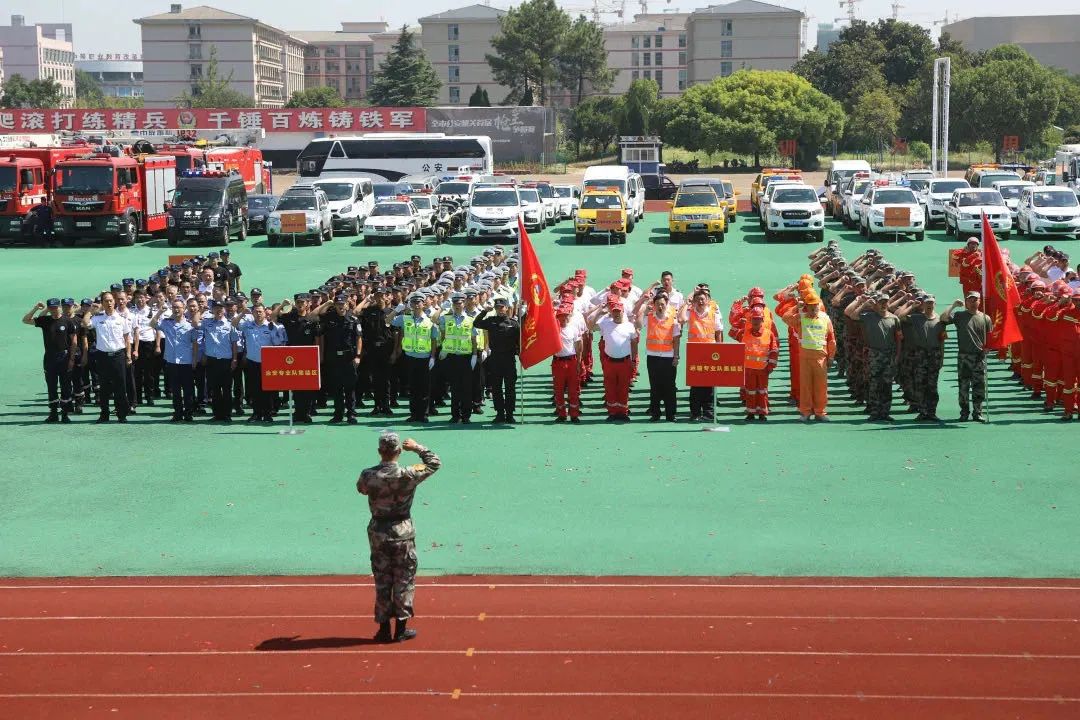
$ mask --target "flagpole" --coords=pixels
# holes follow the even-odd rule
[[[514,310],[519,326],[518,330],[519,336],[519,352],[515,360],[519,367],[516,385],[517,389],[518,404],[521,410],[522,424],[526,424],[527,406],[524,395],[523,376],[525,368],[520,364],[520,354],[522,346],[522,340],[523,324],[520,310],[522,301],[521,292],[523,284],[521,275],[522,239],[523,224],[519,223],[519,230],[517,248],[517,253],[519,268],[518,291],[518,301],[515,305]]]

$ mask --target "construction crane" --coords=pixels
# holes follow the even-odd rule
[[[899,10],[904,8],[905,6],[901,5],[898,0],[893,0],[890,6],[892,11],[892,15],[891,16],[893,20],[898,20]]]
[[[931,23],[936,26],[941,25],[949,24],[955,22],[959,19],[958,13],[953,13],[951,20],[949,11],[946,9],[943,19],[935,20]]]
[[[847,15],[849,23],[853,23],[856,18],[856,5],[863,0],[840,0],[839,5],[842,8],[847,7]]]

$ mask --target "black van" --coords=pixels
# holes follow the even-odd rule
[[[226,246],[233,235],[239,240],[245,240],[247,236],[248,210],[246,188],[242,177],[236,172],[189,170],[177,178],[177,183],[168,212],[167,227],[168,244],[175,247],[182,240],[209,240]]]

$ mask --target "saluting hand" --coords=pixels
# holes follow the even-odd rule
[[[45,308],[46,304],[42,302],[38,301],[34,306],[35,310],[40,310]]]
[[[402,449],[406,451],[415,451],[419,449],[419,444],[411,438],[407,438],[402,444]]]

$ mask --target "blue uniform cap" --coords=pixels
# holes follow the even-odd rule
[[[508,306],[509,302],[506,298],[500,296],[494,299],[494,305],[497,307]]]
[[[263,294],[260,288],[252,288],[250,291],[252,295],[257,294],[261,295]]]
[[[124,278],[122,281],[123,285],[127,286],[134,285],[135,283],[135,279],[133,278]]]
[[[76,303],[75,302],[74,298],[73,298],[67,297],[69,298],[64,298],[62,301],[62,305],[67,306],[72,306]]]
[[[140,278],[136,281],[135,285],[140,288],[144,287],[148,284],[147,280],[145,280]]]
[[[83,298],[80,302],[80,306],[88,307],[93,305],[93,301],[89,298]]]
[[[226,249],[223,249],[220,253],[221,256],[225,256],[230,255],[230,250]]]
[[[51,298],[46,301],[47,307],[60,307],[62,301],[58,298]]]
[[[122,285],[117,283],[115,283],[110,286],[110,290],[113,291],[122,291],[123,289]]]
[[[210,252],[207,257],[210,259],[215,259],[220,257],[218,252]]]

